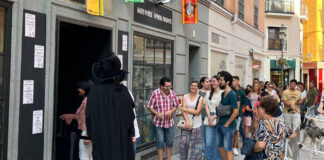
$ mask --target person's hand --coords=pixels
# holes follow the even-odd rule
[[[208,121],[214,121],[216,119],[216,115],[212,115],[214,116],[209,116],[208,119]]]
[[[84,139],[83,141],[84,145],[90,144],[91,142],[91,140],[86,140]]]
[[[135,143],[136,142],[136,138],[134,137],[132,137],[132,142]]]
[[[172,115],[172,111],[167,111],[165,115],[167,117],[171,117]]]
[[[186,112],[188,110],[185,108],[180,108],[181,113],[182,112]]]
[[[163,118],[163,114],[161,113],[157,113],[157,115],[155,115],[159,118],[157,119],[162,119]]]
[[[185,126],[186,128],[190,128],[191,127],[191,123],[188,121],[186,121]]]
[[[228,128],[229,124],[225,123],[224,126],[226,128]]]
[[[59,119],[64,120],[65,120],[68,125],[70,125],[73,119],[75,119],[75,114],[64,114],[60,116]]]

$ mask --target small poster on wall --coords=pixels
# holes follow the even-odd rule
[[[34,14],[26,13],[25,14],[25,36],[28,37],[35,38],[35,32],[36,20],[36,16]]]
[[[44,46],[40,45],[35,45],[34,48],[34,68],[44,68]]]
[[[33,104],[34,88],[34,80],[24,80],[23,83],[23,104]]]
[[[37,134],[42,133],[43,116],[43,110],[37,110],[33,111],[33,121],[32,134]]]

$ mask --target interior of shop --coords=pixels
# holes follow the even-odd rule
[[[111,31],[88,26],[82,26],[64,22],[58,21],[57,30],[57,38],[56,49],[57,53],[56,57],[55,86],[55,113],[53,140],[53,159],[66,160],[78,160],[78,147],[79,142],[78,137],[77,122],[75,119],[69,126],[63,121],[58,119],[60,115],[68,113],[75,113],[82,101],[82,97],[78,96],[77,87],[77,82],[81,80],[90,80],[92,76],[92,65],[103,57],[107,55],[111,54]]]

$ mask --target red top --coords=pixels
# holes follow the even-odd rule
[[[162,119],[157,119],[159,118],[155,115],[151,116],[153,117],[153,122],[155,126],[165,128],[171,128],[174,124],[174,120],[173,116],[167,118],[165,115],[166,112],[171,110],[179,105],[178,100],[174,91],[172,89],[167,96],[163,96],[160,89],[161,88],[154,90],[152,94],[151,95],[147,108],[153,109],[157,111],[158,113],[162,113],[164,115]]]

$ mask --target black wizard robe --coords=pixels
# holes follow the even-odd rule
[[[86,121],[87,131],[88,135],[92,141],[93,149],[93,160],[134,160],[132,137],[134,136],[134,128],[133,124],[135,116],[133,111],[134,103],[127,88],[121,84],[117,84],[113,82],[103,82],[101,83],[97,83],[93,85],[89,93],[87,101],[86,114]]]

